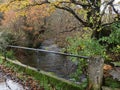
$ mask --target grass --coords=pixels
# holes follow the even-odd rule
[[[40,86],[45,88],[45,90],[53,90],[54,87],[54,90],[85,90],[79,85],[77,85],[73,83],[69,82],[68,81],[57,78],[57,77],[43,71],[39,71],[39,72],[35,70],[29,69],[31,68],[24,67],[14,63],[8,61],[4,61],[4,60],[0,58],[0,64],[2,64],[9,68],[13,69],[14,71],[22,75],[19,75],[19,78],[23,80],[25,80],[25,77],[22,76],[23,72],[24,73],[30,76],[31,76],[36,80],[38,81]]]
[[[113,88],[120,88],[120,81],[115,80],[111,78],[106,78],[105,81],[105,86],[107,86]]]

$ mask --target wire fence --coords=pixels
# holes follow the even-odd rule
[[[56,74],[56,75],[64,78],[68,78],[70,74],[76,71],[78,67],[77,65],[79,64],[76,62],[72,62],[71,58],[72,59],[77,59],[76,61],[80,62],[77,60],[81,59],[85,59],[87,61],[89,58],[90,57],[77,55],[66,53],[55,51],[46,50],[37,48],[33,48],[18,46],[8,45],[6,50],[5,52],[7,52],[7,50],[12,49],[14,53],[17,53],[17,55],[19,51],[19,54],[17,58],[21,62],[29,66],[35,67],[35,68],[39,70],[43,70],[48,72],[52,72]],[[6,53],[4,53],[6,59],[6,56],[7,58]],[[22,54],[23,53],[24,53],[24,57]],[[22,53],[20,52],[22,51]]]
[[[43,52],[56,54],[68,56],[81,58],[86,59],[90,58],[89,57],[85,56],[83,56],[71,54],[59,52],[46,50],[42,49],[30,48],[26,47],[16,46],[8,45],[7,47],[15,48],[22,49],[35,51],[39,52]]]
[[[53,72],[55,71],[53,69],[53,68],[56,68],[58,70],[57,76],[60,77],[58,76],[62,73],[58,73],[61,72],[63,71],[60,71],[60,70],[64,70],[63,72],[66,74],[66,76],[70,76],[68,75],[71,74],[73,70],[74,71],[76,70],[72,68],[74,68],[74,64],[70,64],[70,68],[69,66],[67,67],[68,64],[65,64],[68,63],[70,62],[66,62],[66,61],[70,61],[72,60],[63,60],[61,61],[61,60],[56,63],[57,59],[58,58],[55,58],[55,54],[56,55],[58,56],[56,57],[63,55],[61,56],[69,57],[73,57],[79,59],[79,58],[82,59],[87,59],[84,61],[88,61],[89,62],[88,65],[88,76],[90,80],[89,79],[89,84],[90,86],[92,82],[94,86],[95,84],[96,86],[96,81],[97,82],[101,82],[99,83],[97,83],[99,87],[98,88],[102,87],[101,86],[103,74],[103,69],[104,59],[100,57],[96,56],[98,57],[90,57],[77,55],[65,53],[60,52],[52,51],[41,49],[31,48],[18,46],[8,45],[7,47],[8,51],[10,49],[14,50],[14,52],[18,52],[17,51],[16,49],[23,50],[27,51],[27,54],[29,54],[29,58],[30,57],[28,61],[28,62],[32,63],[29,61],[32,59],[31,56],[32,54],[28,51],[32,51],[33,54],[33,50],[36,57],[37,63],[37,68],[38,70],[42,70],[44,69],[40,67],[39,69],[40,64],[40,62],[42,66],[43,64],[43,68],[45,63],[44,61],[48,61],[46,62],[48,65],[52,65],[54,67],[51,69],[52,70],[54,71]],[[87,79],[87,78],[83,76],[79,76],[79,78],[81,81],[79,83],[83,82],[82,79]],[[69,79],[71,82],[70,78],[66,78],[67,77],[60,76],[61,77],[68,80]],[[56,59],[54,59],[55,61],[56,62],[52,62],[52,60],[54,58]],[[59,88],[61,89],[58,89],[58,90],[62,90],[64,89]],[[69,89],[72,90],[77,90],[77,89]],[[64,65],[63,65],[64,61],[65,61],[65,63]],[[98,78],[99,78],[101,79],[98,81]],[[62,62],[63,62],[61,65],[60,62]],[[47,57],[47,59],[43,59],[45,58]],[[81,66],[83,64],[82,62]],[[49,72],[52,72],[53,71],[51,71]],[[54,57],[52,58],[50,57]],[[98,77],[97,79],[96,77],[97,77]],[[45,81],[44,79],[43,81]],[[66,90],[68,90],[67,88]],[[80,89],[82,90],[84,89]],[[55,89],[56,90],[57,90],[57,89]],[[78,90],[81,90],[79,89]]]

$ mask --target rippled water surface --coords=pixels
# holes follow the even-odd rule
[[[23,56],[19,55],[21,56],[18,58],[20,61],[21,62],[28,65],[38,68],[45,71],[52,72],[53,72],[58,75],[62,77],[67,77],[70,73],[75,71],[76,66],[71,60],[70,62],[70,57],[64,56],[65,55],[52,54],[54,53],[41,52],[27,51],[29,50],[25,51],[26,50],[22,51],[27,53]],[[60,52],[62,50],[55,44],[50,44],[50,41],[46,41],[40,46],[40,50],[41,49],[52,51]],[[23,57],[25,58],[22,58]]]

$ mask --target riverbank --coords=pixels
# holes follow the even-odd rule
[[[39,71],[36,69],[23,64],[15,60],[14,61],[12,60],[6,59],[8,60],[4,60],[4,57],[0,57],[0,70],[4,70],[1,72],[3,72],[9,77],[11,77],[7,79],[10,80],[8,79],[15,81],[15,83],[21,84],[24,89],[22,90],[85,90],[85,88],[82,88],[81,85],[77,85],[73,83],[68,81],[68,80],[63,79],[51,74],[52,73],[42,71],[42,70]],[[118,90],[120,89],[115,89],[115,86],[119,88],[119,82],[116,82],[118,83],[109,80],[108,79],[106,83],[105,81],[106,85],[108,81],[109,82],[112,84],[107,85],[109,89],[105,89],[107,88],[103,86],[103,90],[113,90],[114,87],[114,90]],[[111,89],[109,88],[110,86],[111,88]],[[105,67],[104,68],[105,70]],[[27,89],[28,88],[30,89]]]
[[[52,73],[45,72],[41,70],[39,71],[36,69],[25,65],[20,63],[21,62],[16,61],[6,60],[7,61],[3,60],[3,56],[2,59],[0,57],[0,64],[5,65],[5,67],[7,67],[13,70],[16,70],[14,71],[20,74],[17,74],[18,77],[25,82],[25,81],[27,82],[31,81],[31,77],[32,77],[33,80],[37,82],[37,87],[41,88],[39,89],[28,89],[31,90],[85,90],[81,88],[81,86],[75,84],[67,80],[63,79],[51,74]],[[30,79],[26,80],[29,76],[30,78]],[[30,86],[29,84],[28,86]]]
[[[16,70],[14,66],[10,66],[10,64],[8,64],[2,60],[0,58],[0,89],[5,90],[44,90],[42,86],[41,88],[39,85],[39,81],[38,83],[35,79],[34,81],[34,78],[29,75],[25,74],[24,71],[22,74],[22,72],[17,70],[17,67]]]

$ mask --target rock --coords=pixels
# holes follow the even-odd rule
[[[114,78],[112,79],[118,79],[116,80],[120,81],[120,67],[116,67],[112,70],[111,70],[109,74]]]

